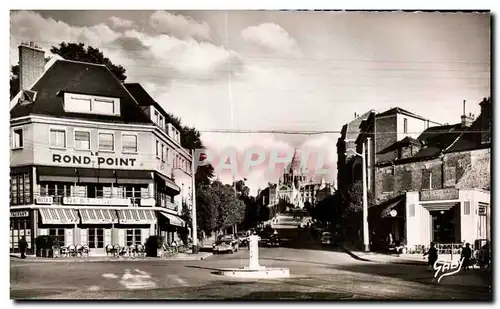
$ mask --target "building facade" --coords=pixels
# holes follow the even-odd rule
[[[468,242],[472,244],[476,239],[490,239],[490,192],[490,146],[489,133],[491,129],[491,99],[485,99],[481,102],[482,112],[476,120],[472,114],[462,116],[462,121],[458,124],[433,126],[431,122],[422,117],[412,117],[414,130],[410,130],[409,119],[409,112],[394,109],[384,113],[371,115],[361,125],[361,133],[356,141],[358,150],[365,144],[367,167],[367,187],[373,198],[369,207],[369,221],[372,243],[383,242],[390,232],[396,241],[405,242],[409,248],[428,246],[431,241],[446,244]],[[399,118],[403,120],[403,134],[400,133]],[[361,177],[361,173],[356,171],[357,177]],[[418,133],[419,125],[423,129]]]
[[[149,108],[150,113],[146,112],[148,103],[119,81],[106,66],[65,60],[55,56],[44,66],[44,52],[32,44],[23,44],[19,47],[20,61],[20,93],[11,100],[10,125],[11,157],[10,242],[11,252],[18,252],[19,239],[24,236],[28,243],[29,253],[33,253],[36,236],[47,235],[57,237],[62,246],[85,245],[90,247],[91,255],[105,254],[106,245],[127,246],[144,243],[150,235],[163,235],[167,244],[187,233],[185,223],[180,217],[181,212],[182,188],[176,180],[180,179],[190,185],[191,153],[180,146],[180,132],[168,123],[159,122],[159,113],[165,119],[166,113],[158,104]]]

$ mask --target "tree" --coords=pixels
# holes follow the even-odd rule
[[[122,82],[126,81],[127,76],[125,75],[126,69],[120,65],[115,65],[106,57],[103,54],[98,48],[93,48],[91,45],[85,48],[85,44],[81,43],[71,43],[61,42],[58,47],[54,46],[50,49],[50,53],[59,55],[65,59],[99,64],[103,64]]]

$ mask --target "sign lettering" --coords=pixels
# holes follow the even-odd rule
[[[433,266],[434,270],[436,270],[434,277],[438,279],[437,280],[438,284],[443,277],[452,275],[457,273],[461,270],[464,260],[464,258],[459,259],[461,260],[455,261],[441,261],[437,260],[434,264]]]
[[[12,212],[10,213],[10,217],[27,217],[29,216],[29,212],[27,211],[15,211],[17,212]]]
[[[64,204],[69,205],[113,205],[128,206],[130,203],[130,199],[108,198],[91,198],[71,197],[64,197],[63,202]]]
[[[35,199],[35,203],[38,204],[53,204],[53,197],[49,196],[37,196]]]
[[[52,159],[53,163],[81,164],[85,165],[89,165],[93,163],[97,163],[98,165],[111,166],[127,166],[134,167],[136,159],[134,158],[107,158],[99,156],[95,157],[98,161],[92,160],[92,157],[79,155],[69,155],[53,154]]]

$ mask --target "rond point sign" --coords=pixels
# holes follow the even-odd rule
[[[230,171],[234,174],[238,172],[245,174],[249,173],[251,168],[264,167],[268,173],[274,173],[278,171],[279,166],[287,165],[292,161],[295,151],[291,150],[286,151],[274,150],[266,151],[262,149],[253,148],[247,149],[240,153],[234,148],[228,148],[217,154],[207,149],[196,149],[193,156],[195,173],[199,166],[213,165],[212,166],[217,174],[226,171]],[[300,172],[303,174],[326,175],[331,171],[325,167],[325,162],[328,155],[328,151],[324,149],[304,149],[296,153],[298,157]]]

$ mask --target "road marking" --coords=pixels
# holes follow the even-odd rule
[[[171,276],[167,276],[177,282],[179,284],[183,286],[188,286],[189,284],[183,279],[177,275],[169,275]]]
[[[104,278],[115,279],[120,278],[116,275],[111,273],[106,273],[102,275]]]
[[[130,270],[126,269],[125,273],[122,277],[119,283],[127,289],[151,289],[156,287],[156,283],[150,279],[151,275],[149,273],[135,269],[134,271],[139,274],[132,274]]]

